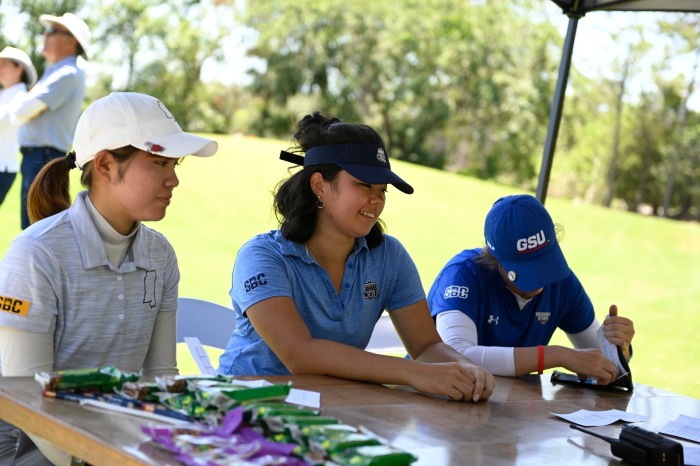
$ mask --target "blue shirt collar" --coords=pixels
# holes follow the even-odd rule
[[[308,264],[316,263],[316,261],[307,248],[305,243],[298,243],[285,239],[279,229],[274,232],[275,239],[280,246],[281,252],[284,255],[296,257],[300,258],[304,262]],[[369,250],[365,237],[356,238],[354,249],[351,255],[351,257],[363,250]]]

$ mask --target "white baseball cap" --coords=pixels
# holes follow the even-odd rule
[[[82,48],[83,52],[81,56],[87,60],[88,58],[87,51],[92,34],[87,24],[80,18],[74,14],[70,13],[66,13],[61,17],[45,14],[40,15],[39,20],[44,27],[49,27],[52,22],[60,25],[67,29],[78,42]]]
[[[165,157],[176,158],[192,155],[203,157],[214,155],[219,148],[216,141],[184,132],[169,111],[161,101],[149,95],[131,92],[114,92],[91,103],[82,114],[77,124],[73,145],[73,149],[76,155],[76,166],[81,169],[102,150],[111,150],[129,146]]]
[[[23,50],[7,46],[0,53],[0,58],[10,60],[23,66],[29,80],[30,81],[26,83],[28,88],[32,86],[37,82],[37,72],[29,56]]]

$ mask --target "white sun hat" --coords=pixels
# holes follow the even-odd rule
[[[171,158],[178,158],[190,155],[207,157],[215,154],[218,149],[218,143],[213,140],[184,132],[172,115],[161,101],[149,95],[131,92],[114,92],[91,103],[82,114],[77,124],[73,147],[76,157],[76,166],[81,169],[102,150],[112,150],[127,146],[131,146],[158,155]]]
[[[28,88],[32,87],[37,82],[37,72],[29,56],[23,50],[8,46],[3,49],[0,53],[0,58],[10,60],[18,64],[22,65],[27,75],[29,82],[26,83]]]
[[[69,31],[76,39],[82,48],[83,52],[81,56],[87,60],[88,59],[87,50],[90,43],[91,36],[91,32],[87,24],[80,18],[74,14],[70,13],[66,13],[61,17],[45,14],[40,15],[39,20],[44,27],[49,27],[53,23],[60,25]]]

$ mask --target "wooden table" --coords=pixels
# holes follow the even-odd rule
[[[656,432],[680,414],[700,417],[700,400],[639,384],[633,393],[601,391],[552,385],[546,374],[511,378],[497,377],[497,387],[490,401],[477,403],[461,403],[419,394],[407,387],[388,387],[320,376],[264,377],[272,383],[291,380],[293,387],[321,392],[322,413],[354,426],[364,426],[397,447],[414,453],[420,459],[413,465],[428,466],[455,465],[565,464],[608,465],[618,464],[619,460],[611,455],[609,445],[601,440],[569,428],[569,423],[549,413],[570,413],[580,409],[595,410],[617,409],[650,416],[648,421],[635,424]],[[179,464],[151,444],[138,428],[147,420],[136,417],[84,408],[67,401],[42,398],[40,385],[29,377],[0,378],[0,417],[26,431],[46,438],[73,454],[95,465],[158,465]],[[622,423],[590,429],[596,432],[618,438]],[[686,446],[699,446],[691,442],[680,441]]]

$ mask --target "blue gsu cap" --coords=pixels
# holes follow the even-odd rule
[[[314,165],[333,164],[337,165],[362,182],[370,184],[390,184],[406,194],[412,194],[415,190],[391,170],[388,154],[380,144],[372,143],[349,143],[347,144],[330,144],[318,146],[308,149],[304,157],[282,151],[280,155],[281,159],[301,165],[305,167]]]
[[[531,195],[513,195],[500,198],[493,205],[486,218],[484,232],[487,247],[492,255],[500,262],[512,284],[523,292],[530,292],[568,277],[571,272],[556,238],[554,223],[542,203]]]

